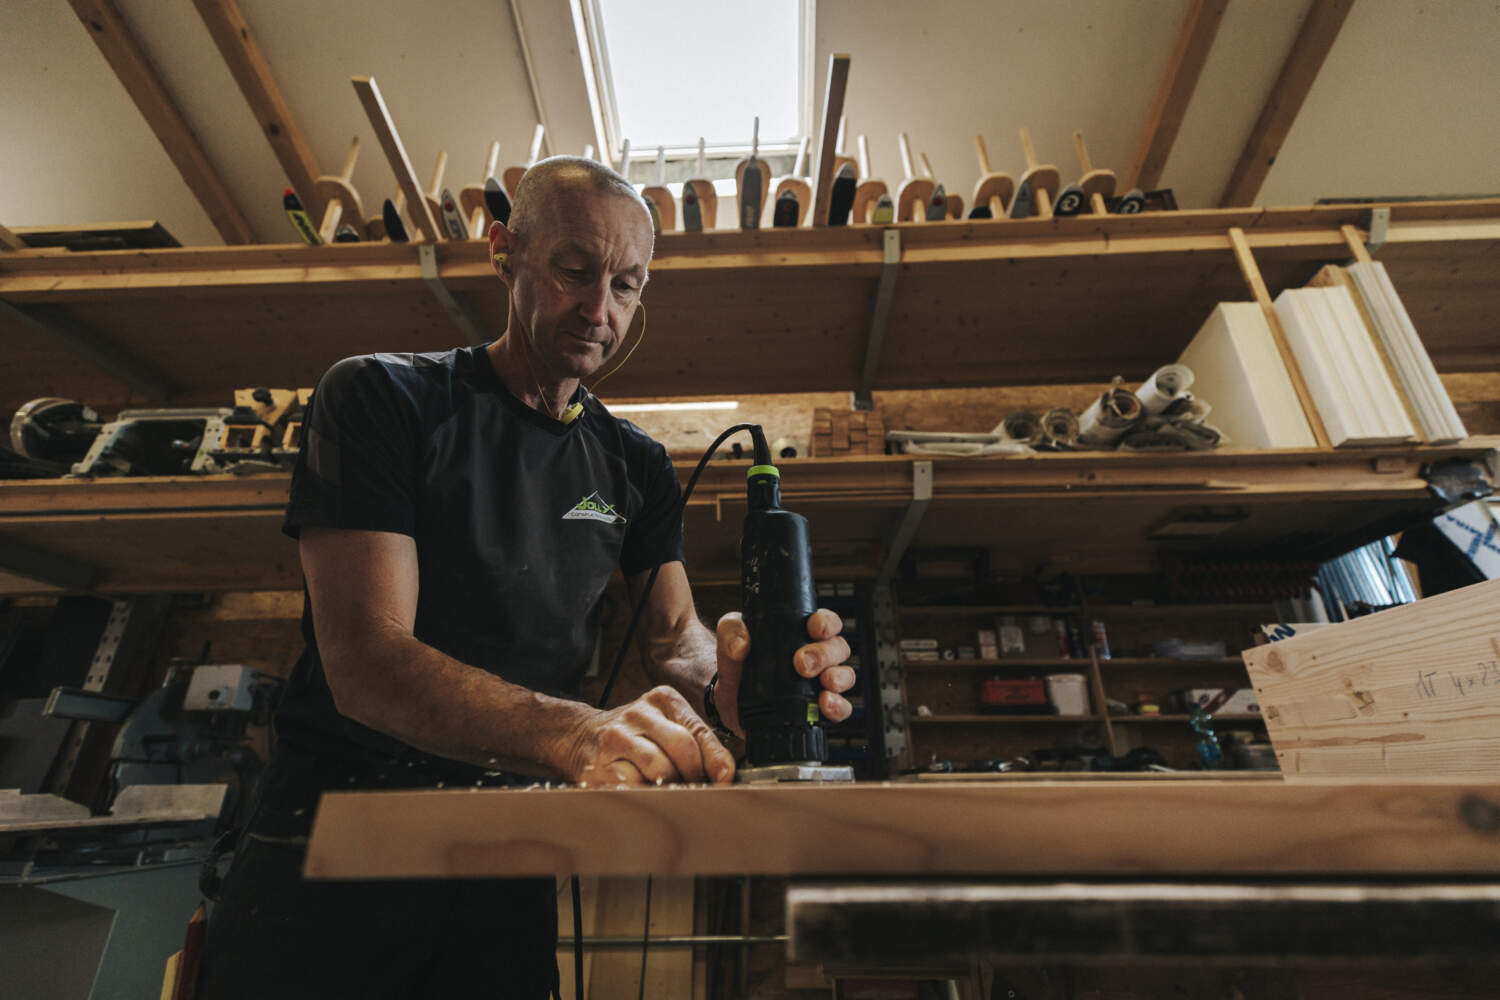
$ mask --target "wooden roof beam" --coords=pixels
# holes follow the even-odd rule
[[[1249,205],[1253,203],[1355,0],[1312,0],[1304,21],[1218,204],[1223,208]]]
[[[166,151],[226,244],[249,244],[257,241],[249,223],[173,101],[146,53],[139,45],[112,0],[68,0],[77,15]]]
[[[322,174],[314,154],[284,97],[235,0],[194,0],[194,4],[267,139],[288,180],[314,218],[321,217],[324,205],[314,186],[314,180]]]
[[[1214,41],[1229,0],[1193,0],[1180,26],[1174,48],[1123,184],[1123,190],[1138,188],[1148,190],[1157,186]]]

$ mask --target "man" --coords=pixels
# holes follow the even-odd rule
[[[736,614],[726,615],[712,633],[697,619],[682,559],[680,484],[663,448],[632,425],[616,419],[581,385],[618,353],[637,310],[654,242],[648,209],[623,177],[589,160],[557,156],[533,166],[518,187],[510,226],[494,223],[489,238],[494,269],[510,291],[507,330],[492,344],[432,355],[375,355],[342,360],[320,380],[306,425],[284,530],[298,539],[307,595],[302,629],[308,643],[277,712],[277,747],[256,809],[209,923],[202,997],[546,996],[555,984],[556,888],[553,879],[314,883],[299,878],[306,835],[322,790],[518,783],[540,778],[598,785],[733,780],[734,761],[705,720],[709,681],[722,723],[738,730],[735,695],[750,636]],[[661,567],[643,621],[656,688],[623,706],[597,711],[574,697],[595,645],[601,594],[617,566],[636,596],[653,568]],[[838,616],[822,610],[813,616],[795,667],[821,682],[820,709],[833,720],[851,714],[842,693],[854,682]]]

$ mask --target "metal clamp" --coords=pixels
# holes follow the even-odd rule
[[[933,464],[931,460],[913,461],[912,468],[913,481],[912,488],[913,492],[912,499],[895,531],[887,548],[885,561],[877,577],[877,585],[887,584],[894,576],[907,549],[918,528],[933,495]]]
[[[436,245],[432,243],[423,243],[417,246],[422,279],[454,324],[460,330],[471,345],[480,345],[489,342],[481,331],[481,327],[464,303],[460,302],[442,281],[438,270],[436,256]]]
[[[1366,245],[1368,250],[1372,255],[1378,252],[1387,242],[1390,220],[1390,210],[1389,206],[1370,208],[1366,227],[1369,235]]]
[[[860,383],[854,398],[855,408],[868,410],[873,408],[872,392],[885,337],[901,256],[900,231],[894,227],[883,230],[883,262],[876,293]]]

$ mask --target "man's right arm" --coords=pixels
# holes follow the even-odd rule
[[[711,731],[681,696],[671,688],[658,688],[619,708],[601,712],[579,702],[547,696],[458,661],[414,638],[419,576],[415,540],[393,532],[304,527],[300,537],[300,553],[323,667],[339,713],[428,753],[489,768],[542,777],[600,784],[726,780],[734,768]]]

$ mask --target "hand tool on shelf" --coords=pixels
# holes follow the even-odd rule
[[[1015,182],[1007,173],[994,171],[991,166],[982,134],[976,133],[974,141],[981,174],[975,185],[969,219],[1004,218],[1015,193]]]
[[[362,237],[364,223],[362,206],[358,195],[350,183],[360,148],[360,140],[356,135],[352,141],[342,169],[338,175],[324,175],[314,179],[313,190],[315,200],[322,201],[325,206],[318,230],[319,237],[325,242],[333,241],[342,224],[350,225]]]
[[[805,174],[810,137],[804,136],[800,140],[798,153],[790,174],[778,181],[773,202],[773,227],[800,227],[811,202],[811,185]]]
[[[949,218],[961,218],[963,206],[961,195],[948,195],[944,185],[936,181],[935,173],[925,152],[920,152],[919,158],[926,176],[933,180],[936,185],[934,196],[929,202],[926,215],[927,221],[939,221]]]
[[[508,222],[509,204],[497,181],[495,189],[504,201],[504,212],[496,213],[491,206],[487,191],[498,167],[500,144],[497,139],[490,144],[482,174],[482,179],[479,184],[467,185],[460,191],[460,203],[463,215],[468,222],[468,235],[473,238],[481,238],[485,236],[490,223],[498,218],[503,222]]]
[[[383,203],[381,213],[367,217],[365,221],[365,229],[370,239],[377,241],[390,239],[385,220],[385,211]],[[395,209],[398,213],[405,205],[405,193],[398,187],[389,199],[385,199],[385,203],[394,205]]]
[[[1049,219],[1053,214],[1053,200],[1060,186],[1060,173],[1054,165],[1038,165],[1029,132],[1024,126],[1020,131],[1021,143],[1026,157],[1028,169],[1018,182],[1009,215],[1013,219],[1026,218],[1034,215]]]
[[[1078,186],[1088,198],[1092,214],[1103,215],[1107,212],[1105,200],[1113,196],[1116,186],[1116,176],[1112,171],[1105,169],[1095,169],[1088,152],[1082,131],[1075,129],[1073,136],[1082,174],[1078,182]]]
[[[897,221],[907,222],[925,219],[928,206],[932,200],[936,186],[932,180],[919,174],[916,169],[912,156],[910,142],[904,130],[897,135],[905,179],[897,190],[896,199]]]
[[[860,181],[857,185],[852,208],[854,224],[883,224],[894,220],[894,205],[890,197],[889,189],[884,181],[873,177],[867,137],[861,133],[856,141],[859,158]]]
[[[445,174],[448,158],[447,150],[440,150],[436,158],[429,187],[424,193],[424,198],[434,219],[440,224],[444,238],[448,235],[447,224],[443,218],[442,201],[442,184]]]
[[[462,241],[469,238],[468,223],[460,209],[458,201],[453,195],[450,189],[444,187],[441,192],[439,203],[444,224],[450,239]]]
[[[675,200],[666,185],[665,174],[665,153],[664,146],[658,146],[656,161],[656,184],[643,187],[641,194],[652,210],[653,220],[657,233],[673,230],[676,225]]]
[[[758,229],[769,191],[770,177],[769,166],[758,157],[758,141],[759,119],[756,115],[753,123],[751,156],[736,163],[735,176],[741,230]]]
[[[318,245],[323,242],[318,232],[299,197],[293,188],[288,187],[284,190],[283,207],[294,228],[308,245]]]
[[[398,192],[398,200],[386,199],[383,205],[383,211],[382,222],[387,238],[393,242],[405,243],[409,241],[409,234],[401,213],[401,206],[397,200],[404,201],[404,196]]]
[[[359,97],[399,186],[406,196],[407,206],[424,238],[436,243],[442,238],[438,223],[416,179],[414,171],[375,80],[371,77],[355,77],[350,80]],[[390,225],[392,217],[399,223],[400,214],[387,211],[385,215],[387,234],[395,238]]]
[[[529,149],[527,163],[523,166],[512,166],[505,169],[502,178],[503,186],[508,197],[514,201],[516,188],[525,173],[539,158],[545,131],[543,124],[537,124],[535,128]]]
[[[842,226],[848,223],[857,185],[855,168],[847,162],[838,167],[830,192],[829,213],[829,226]]]
[[[699,137],[696,176],[684,182],[683,193],[683,230],[689,232],[711,230],[717,227],[717,196],[712,182],[702,177],[706,172],[706,147],[704,137]]]

